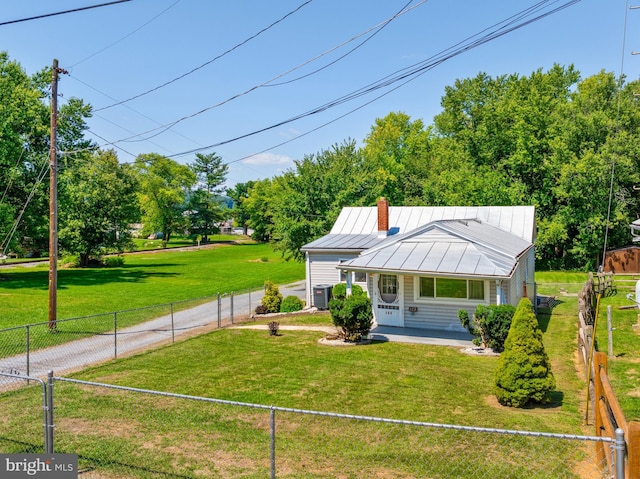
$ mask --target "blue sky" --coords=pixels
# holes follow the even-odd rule
[[[137,154],[155,152],[188,164],[196,158],[193,150],[218,153],[229,166],[228,185],[277,175],[292,167],[294,161],[351,138],[361,144],[377,118],[398,110],[429,125],[441,110],[440,101],[446,86],[484,71],[492,76],[516,73],[522,75],[557,64],[574,64],[584,78],[603,70],[638,79],[640,58],[629,53],[640,48],[640,12],[621,0],[544,1],[466,0],[232,0],[132,0],[118,4],[23,22],[0,25],[0,46],[30,74],[52,64],[54,57],[69,74],[60,77],[61,102],[70,97],[79,97],[94,106],[95,114],[89,122],[91,139],[107,148],[115,148],[121,162],[132,162]],[[445,51],[528,8],[539,5],[538,15],[566,4],[571,6],[462,53],[417,74],[416,68]],[[103,0],[32,0],[28,2],[3,1],[0,23],[107,2]],[[307,114],[372,84],[381,88],[313,114]],[[379,82],[400,72],[412,73],[407,79],[384,87]],[[113,104],[155,90],[119,105]]]

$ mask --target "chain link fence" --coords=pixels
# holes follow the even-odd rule
[[[45,377],[49,369],[65,374],[104,361],[128,355],[145,349],[174,341],[178,337],[197,334],[209,329],[220,328],[249,317],[263,296],[263,290],[246,290],[239,292],[234,292],[147,307],[61,320],[54,323],[44,322],[0,330],[0,372],[18,374],[26,376]]]
[[[10,454],[32,454],[52,452],[52,440],[53,434],[51,410],[48,406],[52,400],[47,396],[48,392],[47,385],[42,379],[26,377],[18,374],[10,373],[0,373],[0,426],[0,452]]]
[[[619,436],[617,442],[609,438],[491,429],[398,420],[275,407],[137,389],[51,376],[48,395],[55,410],[55,435],[49,440],[56,453],[78,454],[79,460],[79,477],[86,478],[337,478],[524,478],[528,479],[595,478],[624,479],[624,438]],[[0,446],[21,452],[45,447],[46,437],[36,413],[40,407],[36,384],[3,392],[0,401],[4,415],[12,419],[0,421]],[[603,444],[608,453],[607,460],[597,464],[594,450],[597,443]]]

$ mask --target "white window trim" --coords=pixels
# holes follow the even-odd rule
[[[472,280],[479,280],[481,279],[469,278],[465,278],[441,276],[429,276],[424,275],[420,276],[414,276],[414,282],[413,301],[419,303],[424,303],[457,304],[463,303],[468,304],[490,304],[490,286],[489,281],[482,279],[484,286],[484,300],[463,298],[442,298],[434,297],[436,298],[420,297],[420,278],[436,278],[436,282],[438,278],[457,279],[463,279],[467,281]],[[468,287],[467,289],[467,295],[468,293]]]
[[[351,284],[366,285],[368,284],[368,280],[369,274],[365,272],[362,273],[366,275],[364,281],[356,281],[356,272],[354,271],[346,271],[346,274],[350,274],[351,276]],[[343,280],[342,275],[345,270],[343,269],[338,269],[338,283],[345,283],[346,279]],[[347,261],[341,259],[340,262],[345,261]]]

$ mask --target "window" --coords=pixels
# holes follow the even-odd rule
[[[367,274],[364,272],[360,272],[356,271],[355,273],[354,271],[354,282],[359,283],[366,283],[367,281]]]
[[[424,277],[420,277],[418,286],[419,298],[435,298],[481,300],[485,300],[485,282],[481,280],[471,280],[447,278]]]
[[[351,273],[352,274],[351,278],[353,283],[367,283],[367,273],[361,272],[356,271]],[[339,281],[346,284],[347,275],[349,272],[345,270],[340,270],[340,277]]]
[[[378,288],[382,301],[388,304],[396,302],[398,298],[398,279],[396,275],[384,274],[380,274],[378,281]]]
[[[394,275],[381,274],[380,277],[380,290],[381,294],[386,295],[397,295],[397,277]]]
[[[484,300],[484,281],[478,280],[468,280],[469,299],[480,300]]]
[[[436,282],[436,296],[440,298],[467,298],[467,281],[463,280],[444,278],[439,278]]]
[[[421,277],[420,280],[420,297],[426,297],[431,298],[435,297],[435,278],[431,278]]]

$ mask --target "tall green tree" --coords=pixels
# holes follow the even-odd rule
[[[268,242],[272,240],[274,227],[273,210],[278,193],[281,189],[279,185],[279,181],[277,178],[273,180],[267,179],[256,181],[251,188],[247,197],[242,203],[247,217],[247,224],[249,228],[253,229],[252,239],[262,242]]]
[[[29,236],[34,249],[47,249],[49,229],[48,223],[49,219],[48,163],[50,114],[50,93],[51,71],[50,67],[29,76],[16,61],[10,59],[8,53],[0,51],[0,186],[0,236],[1,252],[11,249],[19,250],[22,239]],[[75,151],[94,148],[94,144],[83,138],[86,128],[85,119],[91,115],[91,107],[72,97],[59,108],[58,149],[62,152]],[[66,153],[59,156],[62,166],[70,157]]]
[[[550,394],[555,388],[555,380],[548,357],[545,351],[542,334],[530,300],[525,297],[519,303],[514,314],[508,334],[504,344],[504,351],[501,355],[495,373],[495,385],[496,397],[501,404],[514,407],[523,407],[530,403],[544,404],[550,401]]]
[[[538,228],[536,255],[546,265],[554,267],[594,269],[598,265],[603,249],[629,243],[628,224],[637,217],[639,206],[632,189],[638,180],[638,108],[633,93],[638,83],[626,85],[612,74],[603,72],[582,80],[575,68],[556,65],[545,72],[538,70],[529,76],[507,75],[493,78],[483,73],[472,79],[460,80],[446,90],[442,103],[444,110],[434,118],[435,129],[431,142],[431,171],[423,185],[425,203],[449,205],[462,204],[531,204],[536,206]]]
[[[278,194],[273,199],[274,238],[278,249],[287,257],[302,260],[303,256],[299,249],[305,244],[329,232],[343,206],[358,206],[374,204],[378,197],[380,183],[375,172],[368,168],[360,151],[353,140],[349,140],[317,154],[305,156],[303,160],[295,161],[295,167],[281,176],[274,184],[279,185]]]
[[[251,189],[255,185],[255,181],[251,180],[244,183],[238,183],[232,188],[227,189],[227,195],[233,202],[233,206],[231,212],[234,222],[243,229],[243,234],[247,235],[249,226],[250,216],[246,206],[245,207],[245,202],[249,197]]]
[[[634,189],[640,182],[640,138],[637,133],[640,127],[640,115],[634,93],[640,85],[637,81],[626,86],[611,73],[601,72],[578,83],[570,101],[564,105],[555,129],[556,133],[552,159],[558,166],[555,182],[549,189],[554,199],[553,205],[545,211],[540,220],[538,244],[539,255],[554,267],[595,269],[599,265],[605,246],[603,239],[607,238],[607,249],[628,244],[630,240],[628,224],[637,218],[640,211],[640,200]]]
[[[131,166],[120,164],[114,151],[101,151],[94,154],[86,161],[64,169],[59,179],[60,190],[59,197],[61,206],[59,210],[59,239],[61,249],[79,256],[81,266],[88,266],[91,258],[110,252],[120,252],[132,243],[129,224],[135,222],[139,216],[137,197],[137,178]]]
[[[422,120],[412,121],[408,115],[400,112],[391,112],[386,117],[377,119],[369,134],[364,140],[364,145],[362,152],[368,169],[374,173],[377,179],[378,195],[388,199],[391,205],[402,205],[420,202],[422,195],[421,184],[423,178],[429,174],[429,158],[427,154],[429,147],[429,131],[425,129]]]
[[[146,228],[151,227],[155,230],[161,232],[163,244],[168,243],[173,233],[188,226],[185,216],[187,195],[196,182],[196,176],[190,168],[158,154],[151,153],[139,155],[136,159],[134,165],[140,185],[139,200],[142,212],[142,220]]]
[[[214,153],[206,154],[197,153],[194,163],[189,165],[195,175],[198,187],[191,194],[188,208],[192,234],[200,234],[204,242],[208,242],[208,236],[217,231],[217,224],[224,219],[224,210],[218,196],[224,191],[222,186],[226,180],[226,176],[228,172],[228,165],[224,164],[221,158]]]

